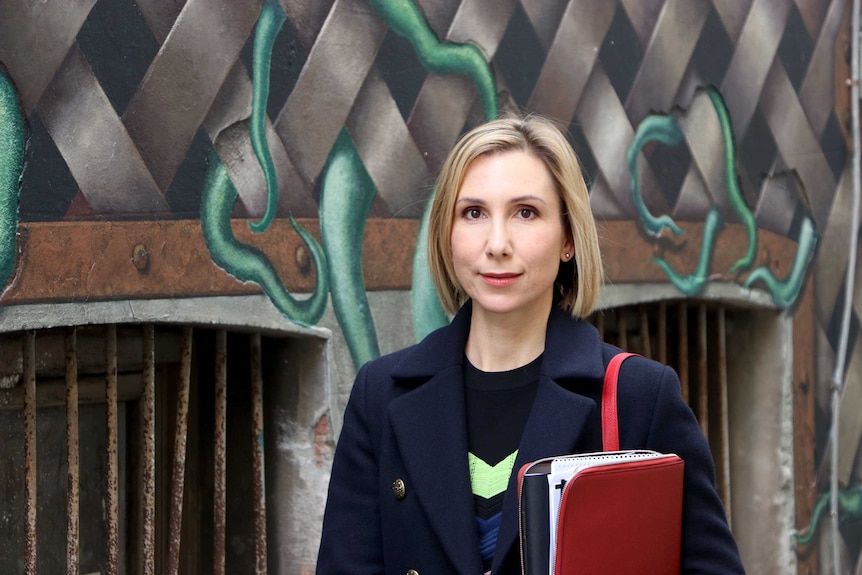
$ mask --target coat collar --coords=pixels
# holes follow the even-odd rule
[[[475,522],[467,459],[467,433],[463,384],[463,357],[471,316],[471,304],[467,302],[448,326],[434,332],[408,352],[392,373],[396,383],[416,388],[392,402],[389,409],[392,425],[405,465],[431,523],[449,553],[452,563],[465,573],[482,572],[475,529],[463,534],[463,525],[471,525]],[[549,317],[543,365],[535,402],[521,441],[515,468],[539,458],[573,452],[591,441],[585,427],[595,414],[595,401],[583,395],[579,385],[586,381],[600,381],[604,373],[600,341],[597,331],[587,322],[573,319],[564,311],[554,308]],[[505,496],[503,514],[492,571],[497,573],[501,562],[517,540],[518,518],[516,474],[512,474]]]
[[[559,383],[577,379],[602,379],[604,372],[604,364],[602,358],[602,344],[596,329],[584,320],[575,320],[565,311],[554,305],[549,317],[547,330],[542,374]],[[420,384],[445,369],[462,365],[464,351],[470,326],[472,310],[471,301],[467,301],[458,312],[450,324],[431,333],[418,345],[413,347],[393,370],[392,377],[403,383]]]

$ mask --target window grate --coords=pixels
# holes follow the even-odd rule
[[[640,304],[599,310],[589,318],[604,340],[621,348],[670,365],[679,375],[683,399],[692,407],[704,435],[708,439],[716,466],[716,486],[730,522],[731,500],[726,327],[727,315],[733,312],[720,304],[664,301],[651,304]]]
[[[0,477],[0,492],[24,494],[0,499],[0,516],[24,518],[23,525],[0,524],[0,571],[49,572],[126,574],[251,572],[262,574],[267,572],[266,452],[267,380],[275,371],[264,363],[278,357],[282,365],[290,339],[251,332],[169,326],[115,324],[0,333],[0,429],[5,437],[0,447],[4,459],[19,461]],[[65,427],[64,456],[52,441],[56,435],[43,430],[62,423]],[[65,520],[57,530],[56,498],[65,498]],[[92,486],[93,469],[98,469],[100,485]],[[93,440],[92,428],[102,429],[98,442]],[[241,504],[252,496],[253,512]],[[232,548],[225,542],[239,539],[246,541]],[[228,489],[239,503],[227,499]],[[53,494],[61,483],[66,489]],[[303,354],[302,347],[290,353]]]

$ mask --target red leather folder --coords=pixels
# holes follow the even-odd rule
[[[630,354],[615,357],[608,369],[603,394],[603,445],[605,452],[548,458],[524,465],[519,472],[519,485],[522,567],[523,575],[643,575],[679,574],[680,566],[683,473],[684,463],[677,455],[643,451],[618,451],[618,436],[616,417],[616,382],[619,366]],[[548,474],[554,459],[574,466],[576,470],[562,486],[557,524],[555,550],[550,549],[550,512]],[[608,420],[608,401],[613,402],[613,417]]]

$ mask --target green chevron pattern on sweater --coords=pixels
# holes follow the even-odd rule
[[[515,451],[495,465],[491,466],[483,460],[472,453],[468,453],[468,461],[472,491],[474,495],[484,498],[489,499],[505,491],[519,450]]]

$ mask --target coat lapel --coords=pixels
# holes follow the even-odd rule
[[[410,479],[415,485],[415,490],[430,522],[447,552],[454,566],[466,575],[482,573],[477,529],[464,529],[464,525],[475,526],[475,521],[467,458],[467,433],[462,371],[459,365],[444,370],[416,389],[392,402],[389,409],[391,421],[400,453]]]

